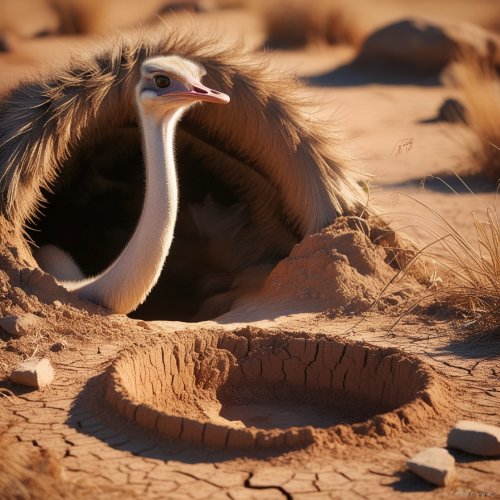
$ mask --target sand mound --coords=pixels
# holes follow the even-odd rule
[[[363,313],[377,301],[378,311],[403,303],[421,288],[416,278],[421,279],[419,269],[413,277],[408,276],[402,285],[395,288],[381,299],[380,294],[402,266],[407,262],[415,250],[405,238],[391,230],[355,217],[339,217],[332,225],[315,234],[306,237],[298,244],[294,246],[289,256],[278,263],[269,276],[257,297],[252,297],[250,301],[243,300],[236,304],[253,309],[266,308],[270,305],[291,311],[327,312],[332,315]]]
[[[155,430],[163,437],[193,443],[203,443],[210,447],[236,449],[283,449],[303,446],[319,442],[337,445],[342,443],[357,444],[364,440],[411,430],[439,414],[443,399],[437,377],[433,371],[422,362],[395,349],[382,349],[360,343],[350,343],[329,337],[316,337],[306,333],[268,332],[255,328],[246,328],[232,332],[204,330],[173,336],[151,348],[135,350],[120,356],[106,375],[106,399],[119,413],[143,427]]]

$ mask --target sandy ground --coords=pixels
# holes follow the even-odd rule
[[[387,498],[411,494],[411,498],[437,498],[453,496],[495,496],[500,494],[500,462],[454,451],[458,472],[454,485],[436,489],[405,470],[405,460],[426,446],[445,446],[447,432],[458,419],[472,419],[500,425],[500,387],[498,375],[499,344],[461,340],[452,321],[431,316],[406,316],[396,324],[406,300],[421,291],[410,279],[378,313],[343,315],[339,311],[373,286],[374,297],[392,273],[374,246],[363,259],[344,251],[357,275],[344,275],[359,288],[340,294],[299,270],[314,269],[320,251],[353,236],[351,232],[334,231],[303,242],[291,257],[276,268],[262,293],[215,320],[198,324],[141,321],[44,301],[37,273],[23,271],[8,240],[2,242],[2,316],[30,310],[42,317],[39,327],[17,341],[3,335],[0,370],[4,377],[21,358],[35,354],[49,357],[56,370],[56,383],[41,391],[23,391],[4,380],[0,385],[17,395],[0,399],[0,416],[10,441],[8,453],[46,448],[61,461],[66,481],[87,481],[104,488],[112,485],[125,488],[125,495],[152,498],[343,498]],[[317,103],[314,112],[324,117],[334,116],[352,154],[361,161],[368,175],[372,202],[397,226],[422,242],[429,241],[427,213],[413,198],[438,210],[467,237],[474,238],[470,211],[496,203],[496,194],[480,180],[471,179],[474,196],[463,189],[456,195],[434,180],[422,192],[421,181],[425,176],[440,176],[459,186],[450,172],[468,169],[464,145],[467,132],[458,124],[422,123],[436,116],[438,108],[447,97],[460,97],[458,89],[436,85],[376,83],[353,85],[339,81],[337,71],[356,54],[351,46],[317,47],[271,54],[276,71],[295,74],[310,83],[305,93]],[[83,37],[20,41],[15,52],[0,54],[1,92],[52,59],[67,57],[67,48],[95,42]],[[386,348],[395,350],[393,364],[370,371],[370,356]],[[340,354],[335,364],[319,366],[328,341]],[[168,371],[164,359],[153,359],[163,348],[176,354]],[[163,431],[151,408],[171,416]],[[372,266],[373,284],[360,276],[366,264]],[[290,290],[299,281],[307,282],[306,292]],[[155,390],[170,376],[173,389]],[[263,391],[270,380],[277,385],[276,393]],[[334,266],[331,272],[343,277],[346,269]],[[245,426],[253,426],[260,431],[244,434]],[[256,359],[252,349],[270,356]],[[284,338],[282,349],[271,339]],[[234,28],[237,16],[225,19]],[[222,364],[217,350],[226,349]],[[263,330],[244,330],[247,324]]]

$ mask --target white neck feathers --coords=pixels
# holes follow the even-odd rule
[[[129,313],[142,303],[158,280],[173,239],[178,207],[178,191],[174,152],[174,141],[175,127],[184,109],[173,109],[160,118],[147,114],[140,108],[146,169],[146,188],[143,208],[138,224],[132,237],[122,252],[110,266],[97,276],[80,281],[63,283],[68,290],[77,292],[81,296],[109,308],[118,313]]]

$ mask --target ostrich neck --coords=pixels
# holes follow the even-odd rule
[[[142,130],[146,168],[146,183],[144,204],[138,224],[131,239],[116,260],[99,275],[81,282],[69,283],[69,288],[83,297],[106,306],[115,312],[127,314],[143,302],[158,279],[172,243],[178,208],[178,190],[174,154],[174,138],[175,128],[182,111],[178,109],[170,111],[161,120],[149,115],[140,108]]]

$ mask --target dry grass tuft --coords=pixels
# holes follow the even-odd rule
[[[45,500],[103,498],[115,499],[124,498],[136,498],[132,491],[110,485],[106,486],[94,484],[89,481],[80,481],[74,482],[66,479],[60,460],[56,459],[50,451],[39,447],[33,447],[32,451],[27,451],[27,443],[19,443],[4,433],[0,433],[0,480],[1,498],[7,500]]]
[[[384,297],[415,265],[428,270],[426,282],[427,289],[422,296],[412,301],[404,313],[399,316],[396,324],[409,313],[418,310],[441,310],[460,318],[460,332],[469,335],[473,334],[481,338],[500,339],[500,220],[496,205],[471,214],[475,235],[471,242],[440,213],[415,199],[410,198],[430,213],[431,217],[426,218],[426,229],[432,237],[432,242],[420,249],[407,264],[386,287],[382,294]]]
[[[476,239],[472,245],[452,226],[440,216],[447,230],[447,234],[436,242],[442,251],[430,253],[446,271],[441,284],[437,281],[434,293],[434,301],[458,312],[467,318],[466,326],[475,333],[500,337],[500,222],[496,208],[487,208],[480,218],[473,213],[473,222]]]
[[[470,128],[475,136],[469,147],[473,165],[473,171],[485,175],[497,183],[500,178],[500,80],[494,65],[469,55],[464,55],[453,69],[453,79],[463,92],[464,103],[467,111],[467,120]]]
[[[305,0],[261,0],[251,4],[264,19],[268,39],[266,44],[275,48],[296,48],[313,44],[324,43],[328,44],[345,43],[357,46],[361,44],[361,34],[354,15],[345,0],[316,0],[313,5]]]

